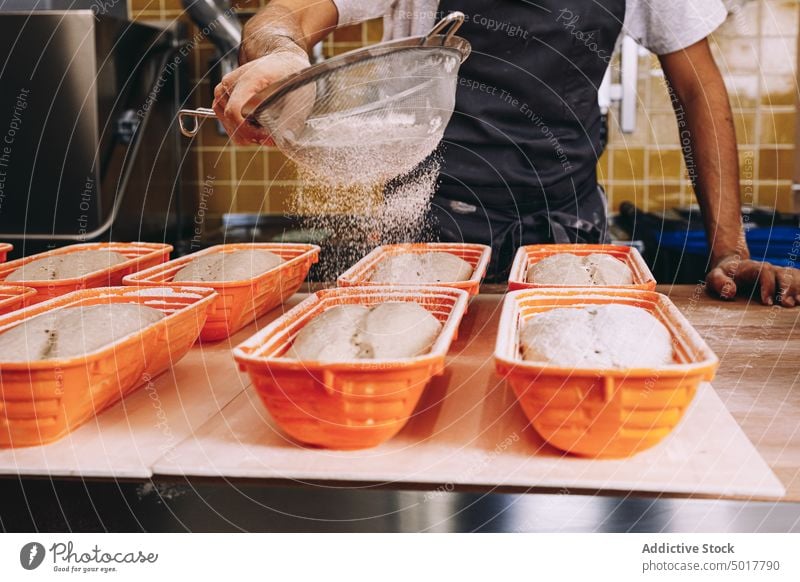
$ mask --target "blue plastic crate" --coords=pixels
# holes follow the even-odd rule
[[[795,266],[800,265],[800,227],[778,226],[770,228],[751,228],[746,233],[746,237],[751,254],[754,259],[761,260],[780,266]],[[659,247],[663,250],[676,251],[686,255],[706,257],[709,251],[704,231],[700,230],[690,230],[688,231],[663,231],[659,237]]]

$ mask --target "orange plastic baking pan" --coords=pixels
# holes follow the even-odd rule
[[[217,295],[212,290],[195,288],[147,288],[114,287],[77,291],[0,317],[0,333],[42,313],[63,308],[111,303],[140,303],[164,312],[167,317],[111,345],[81,357],[27,362],[3,362],[0,356],[0,448],[42,445],[59,439],[171,366],[183,357],[196,340],[205,321],[207,310]]]
[[[79,277],[64,279],[40,281],[21,281],[12,283],[35,289],[37,293],[29,298],[26,304],[38,303],[77,290],[121,285],[123,277],[131,273],[162,263],[168,259],[172,246],[167,244],[136,242],[129,243],[88,243],[71,245],[0,264],[0,285],[15,270],[34,260],[56,255],[61,255],[88,250],[110,250],[125,256],[128,260],[117,265]]]
[[[446,353],[455,337],[469,298],[467,291],[449,288],[352,287],[318,291],[233,350],[234,356],[243,371],[247,371],[262,401],[279,426],[290,436],[304,444],[335,449],[357,449],[378,446],[399,432],[410,417],[430,379],[444,371]],[[417,357],[392,360],[359,360],[331,363],[290,359],[283,357],[300,330],[315,317],[333,306],[345,304],[377,305],[389,301],[417,302],[443,322],[442,330],[429,352]]]
[[[7,258],[8,253],[13,250],[13,246],[9,243],[0,243],[0,263],[4,262]]]
[[[200,335],[200,339],[206,341],[220,340],[228,337],[258,317],[280,305],[300,288],[313,264],[317,262],[320,249],[317,245],[281,243],[218,244],[217,245],[126,277],[123,281],[125,285],[154,286],[176,286],[195,285],[213,289],[219,294],[209,311],[208,320]],[[179,270],[198,257],[206,255],[253,249],[263,249],[279,256],[285,261],[272,269],[249,280],[219,282],[173,283],[172,279]]]
[[[443,252],[452,254],[459,257],[473,266],[473,275],[467,281],[439,282],[429,284],[435,287],[447,287],[466,290],[472,296],[477,295],[488,266],[491,254],[491,248],[485,245],[461,243],[408,243],[402,244],[385,245],[377,247],[339,277],[337,283],[339,287],[360,286],[386,286],[386,283],[374,282],[370,281],[370,277],[379,263],[390,256],[411,253],[419,254],[433,252]]]
[[[700,382],[712,380],[718,365],[718,359],[687,320],[666,296],[651,291],[605,289],[594,291],[552,289],[522,290],[507,294],[502,311],[495,353],[496,367],[500,375],[506,377],[526,415],[537,432],[549,443],[559,449],[582,456],[619,458],[629,456],[655,445],[668,435],[679,422],[692,401]],[[532,315],[556,308],[576,308],[603,304],[624,304],[646,309],[666,326],[672,337],[675,363],[657,368],[627,369],[587,369],[558,367],[522,360],[518,338],[521,325]]]
[[[582,287],[538,284],[527,282],[527,272],[531,266],[545,258],[562,253],[568,253],[580,256],[584,256],[595,253],[607,254],[625,263],[632,272],[633,284],[618,286],[604,286],[604,288],[646,290],[651,291],[655,289],[656,281],[647,265],[636,248],[622,245],[600,244],[542,244],[524,246],[519,248],[515,256],[509,275],[508,287],[510,291],[522,289],[549,288],[572,288],[591,289],[595,287]]]
[[[36,294],[36,290],[28,287],[5,285],[0,285],[0,315],[2,315],[23,307],[26,301],[30,302],[31,297]]]

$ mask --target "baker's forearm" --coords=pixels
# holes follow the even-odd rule
[[[248,21],[243,30],[243,38],[239,57],[241,65],[271,53],[282,50],[296,51],[300,49],[306,52],[315,44],[337,26],[338,12],[332,0],[273,0]]]
[[[724,82],[705,44],[661,59],[675,97],[673,101],[678,117],[684,121],[681,130],[681,143],[689,145],[684,151],[689,171],[702,212],[714,264],[725,256],[736,255],[743,259],[750,258],[742,229],[738,157],[732,114]]]
[[[690,168],[697,198],[701,207],[711,250],[712,262],[728,255],[736,254],[743,258],[750,258],[742,230],[738,157],[734,126],[726,92],[718,92],[718,88],[711,87],[705,95],[695,97],[693,102],[687,102],[684,106],[686,110],[687,128],[690,134],[691,154],[687,164],[695,163],[694,168]]]

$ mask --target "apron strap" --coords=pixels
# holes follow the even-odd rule
[[[565,215],[563,216],[555,216],[562,213],[552,213],[546,217],[550,227],[551,235],[554,243],[559,244],[567,244],[572,242],[565,227],[565,223],[569,226],[569,217]]]
[[[599,225],[571,214],[559,212],[551,212],[545,216],[550,227],[553,242],[560,244],[576,242],[573,237],[569,236],[567,229],[571,229],[585,234],[587,240],[602,240],[604,229]]]

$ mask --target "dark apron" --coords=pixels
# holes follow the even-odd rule
[[[474,50],[460,70],[455,110],[443,138],[441,175],[432,210],[440,241],[490,244],[494,250],[487,281],[504,281],[518,245],[552,242],[606,242],[606,196],[597,183],[596,166],[600,151],[601,116],[596,95],[623,24],[625,0],[574,0],[567,4],[553,0],[441,0],[439,9],[442,14],[459,9],[468,17],[458,34],[470,40]]]

